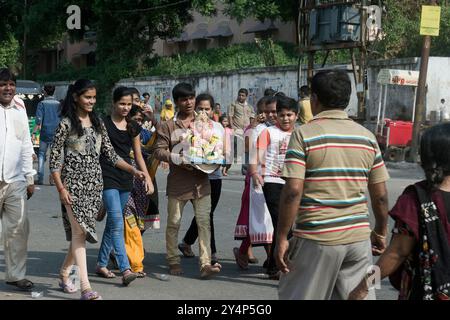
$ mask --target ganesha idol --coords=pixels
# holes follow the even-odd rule
[[[207,114],[204,112],[200,112],[196,114],[195,121],[191,123],[190,127],[180,138],[189,145],[189,149],[188,156],[193,164],[205,164],[214,165],[215,168],[224,162],[223,147],[223,138],[216,132],[214,132],[214,125],[212,120],[208,118]]]

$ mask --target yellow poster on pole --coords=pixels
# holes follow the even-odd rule
[[[421,24],[420,29],[420,35],[439,36],[440,22],[441,11],[441,7],[437,6],[422,6]]]

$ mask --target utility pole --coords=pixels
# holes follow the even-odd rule
[[[408,162],[416,162],[418,155],[420,139],[420,132],[422,124],[423,123],[426,110],[425,111],[426,91],[426,82],[427,78],[428,66],[429,59],[431,46],[431,36],[427,34],[424,38],[421,57],[420,73],[419,75],[417,95],[414,121],[413,130],[411,150]],[[437,0],[430,0],[430,5],[437,5]]]

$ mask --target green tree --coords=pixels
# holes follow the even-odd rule
[[[0,68],[4,67],[8,67],[16,69],[19,63],[19,55],[20,57],[19,48],[19,44],[12,34],[8,32],[8,33],[4,39],[0,41]]]

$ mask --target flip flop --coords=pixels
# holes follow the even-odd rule
[[[17,287],[19,289],[23,291],[29,291],[34,288],[34,283],[27,279],[23,279],[21,280],[10,282],[6,282],[6,284]]]

